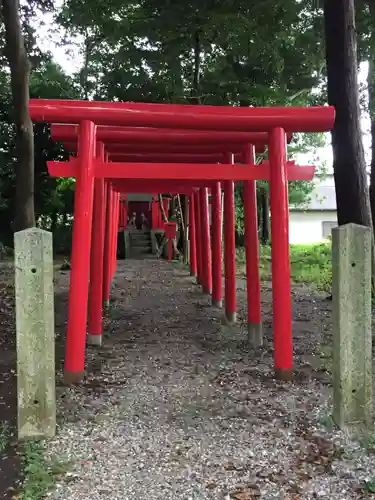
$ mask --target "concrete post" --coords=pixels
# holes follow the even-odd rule
[[[339,427],[371,425],[372,420],[372,340],[371,317],[371,228],[353,224],[348,224],[332,229],[332,284],[333,308],[333,417]]]
[[[32,228],[14,234],[15,252],[15,286],[16,308],[17,352],[18,416],[18,435],[20,439],[55,436],[56,422],[55,375],[54,309],[52,233],[36,228]]]

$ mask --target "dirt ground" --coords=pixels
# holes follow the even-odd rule
[[[17,413],[16,346],[15,304],[14,295],[14,270],[12,261],[0,262],[0,367],[1,371],[0,382],[0,433],[6,440],[6,446],[4,450],[0,450],[0,500],[13,500],[22,480],[21,465],[21,459],[16,437]],[[64,351],[64,327],[66,323],[67,301],[67,290],[60,291],[56,286],[55,291],[56,331],[56,353],[57,371],[61,370]],[[64,275],[64,272],[57,271],[57,275]],[[58,262],[56,270],[61,266]]]
[[[0,365],[1,369],[0,386],[0,413],[1,425],[5,435],[14,431],[16,424],[16,371],[15,332],[14,299],[13,274],[13,266],[3,262],[0,266]],[[11,437],[12,445],[7,447],[0,454],[0,499],[10,499],[14,494],[14,489],[17,485],[20,475],[20,462],[17,452],[17,447]]]
[[[233,330],[223,327],[220,320],[222,312],[211,308],[207,297],[203,296],[183,265],[151,260],[119,262],[113,287],[111,309],[105,321],[104,346],[99,349],[89,348],[87,356],[87,379],[81,387],[71,389],[63,388],[58,375],[59,435],[51,444],[51,454],[60,451],[64,458],[76,460],[77,465],[68,482],[63,477],[52,499],[150,499],[223,499],[250,500],[254,498],[293,500],[320,498],[343,500],[369,497],[361,485],[368,477],[368,458],[355,458],[356,465],[348,465],[344,447],[347,437],[326,429],[330,408],[331,386],[327,350],[331,340],[331,304],[325,296],[314,293],[306,286],[294,286],[292,291],[295,368],[294,384],[277,383],[273,378],[272,359],[272,299],[270,282],[262,285],[262,304],[265,346],[257,351],[249,350],[246,342],[245,281],[238,276],[239,323]],[[141,468],[138,462],[128,477],[118,476],[109,480],[104,464],[115,452],[110,446],[118,446],[123,436],[112,437],[104,436],[101,451],[97,451],[90,472],[82,466],[83,459],[95,445],[95,438],[90,435],[91,429],[104,424],[97,417],[109,403],[111,407],[104,423],[108,430],[120,417],[112,408],[121,409],[121,426],[132,421],[133,443],[146,438],[133,430],[147,424],[150,412],[154,412],[152,426],[154,441]],[[0,362],[2,369],[0,388],[1,420],[14,428],[16,412],[14,307],[11,264],[2,264],[0,278]],[[181,472],[172,471],[164,464],[165,452],[162,436],[166,429],[175,429],[183,414],[184,439],[194,441],[187,446],[196,453],[189,459],[189,478],[178,485],[168,478]],[[0,499],[11,499],[20,477],[20,463],[14,438],[0,457]],[[62,365],[67,306],[68,272],[56,271],[55,297],[58,374]],[[157,476],[148,458],[156,453],[155,463],[160,461],[160,469]],[[215,440],[218,447],[207,455],[201,449],[211,433],[211,437],[205,445],[207,451]],[[139,402],[130,409],[125,403],[133,393]],[[220,474],[212,464],[214,454],[221,463]],[[204,435],[192,437],[198,425]],[[89,489],[94,477],[97,481],[94,492]],[[261,456],[247,454],[257,448]],[[177,455],[185,457],[185,451],[178,448]],[[204,467],[204,477],[196,472]],[[150,398],[150,391],[158,391]]]

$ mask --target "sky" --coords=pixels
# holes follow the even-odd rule
[[[71,75],[76,72],[82,67],[83,59],[79,49],[79,44],[83,41],[79,38],[72,39],[72,43],[67,45],[60,44],[63,33],[61,29],[60,32],[53,19],[53,14],[45,14],[38,19],[35,25],[38,35],[38,43],[41,49],[50,51],[53,55],[55,62],[61,66],[66,73]],[[315,155],[319,164],[325,164],[327,174],[332,174],[332,163],[333,159],[332,152],[330,134],[326,133],[326,146],[318,149]],[[361,123],[363,134],[363,140],[367,165],[370,165],[371,144],[370,127],[370,120],[368,114],[364,112]],[[363,62],[360,66],[358,77],[359,83],[366,86],[368,66],[367,62]],[[298,163],[302,164],[311,163],[311,155],[299,154],[296,159]],[[63,0],[57,0],[57,6],[62,5]]]
[[[35,20],[34,24],[37,34],[37,44],[39,45],[40,49],[50,51],[53,55],[55,62],[61,66],[67,74],[71,75],[76,72],[82,67],[83,59],[79,51],[78,45],[81,41],[79,37],[72,39],[72,44],[61,44],[61,40],[63,36],[63,29],[59,28],[54,21],[54,13],[47,13],[42,15],[41,15]],[[63,0],[55,0],[54,5],[58,8],[62,6]]]

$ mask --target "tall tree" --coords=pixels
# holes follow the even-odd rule
[[[16,199],[14,225],[14,230],[16,231],[35,226],[34,195],[34,150],[33,127],[29,113],[29,76],[30,66],[25,47],[19,12],[19,0],[2,0],[2,14],[5,30],[6,43],[5,47],[11,75],[11,85],[13,106],[18,160],[16,166]]]
[[[369,59],[368,78],[368,91],[369,107],[370,121],[371,143],[372,143],[371,150],[370,184],[370,189],[369,189],[372,220],[375,221],[375,55],[371,54]]]
[[[375,220],[375,5],[373,0],[368,0],[367,4],[368,10],[368,23],[366,33],[368,37],[366,41],[367,49],[366,54],[368,61],[368,76],[367,80],[368,88],[368,108],[370,119],[371,147],[371,157],[370,180],[370,201],[373,224]]]
[[[316,104],[320,97],[310,91],[321,83],[324,64],[323,16],[313,16],[303,1],[287,0],[248,2],[241,0],[177,0],[173,2],[162,0],[141,0],[137,3],[115,0],[100,1],[101,8],[92,0],[66,0],[56,20],[72,35],[81,34],[80,38],[95,37],[95,43],[91,46],[89,61],[85,57],[84,72],[92,84],[90,95],[97,99],[225,105],[261,106],[290,104],[301,105]],[[308,193],[306,189],[298,183],[292,183],[289,192]],[[299,152],[304,141],[296,140]]]
[[[338,224],[355,223],[371,227],[372,223],[361,129],[360,116],[359,89],[357,77],[357,46],[355,20],[354,0],[324,0],[324,11],[328,90],[328,102],[336,108],[336,118],[332,134],[333,164],[336,192],[338,219]]]

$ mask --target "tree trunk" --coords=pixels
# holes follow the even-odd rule
[[[360,119],[359,93],[357,77],[357,57],[354,4],[354,0],[325,0],[324,5],[324,12],[329,104],[334,106],[336,110],[336,119],[332,133],[333,163],[336,193],[338,220],[339,225],[354,223],[372,227],[369,197]]]
[[[168,218],[165,212],[163,200],[162,194],[158,194],[158,200],[162,216],[164,222],[168,222]]]
[[[192,97],[194,97],[197,104],[201,104],[200,91],[200,78],[201,56],[201,48],[200,33],[198,28],[195,33],[194,40],[194,65],[193,78]]]
[[[58,212],[57,210],[53,210],[51,214],[51,223],[50,230],[54,236],[55,233],[56,235],[57,227]]]
[[[180,214],[181,222],[181,229],[180,233],[179,242],[177,242],[181,244],[180,248],[182,248],[183,261],[186,263],[187,261],[187,222],[185,206],[186,206],[186,199],[185,195],[179,195],[179,194],[175,197],[177,198],[178,210]],[[181,200],[182,197],[182,202]]]
[[[79,76],[80,80],[80,84],[83,91],[83,97],[85,100],[89,100],[89,87],[88,83],[89,83],[88,79],[89,75],[89,65],[93,42],[90,38],[88,33],[86,33],[86,37],[84,43],[84,62]]]
[[[165,213],[162,194],[158,194],[158,199],[162,215],[163,221],[168,224],[168,218],[166,213]],[[162,253],[165,245],[167,242],[165,235],[164,236],[160,244],[160,247],[158,253],[157,251],[157,256],[161,256]],[[177,246],[177,242],[175,238],[172,241],[174,253],[177,258],[179,257],[180,253],[178,250]],[[172,201],[174,204],[174,199]]]
[[[368,108],[370,117],[371,129],[371,159],[370,182],[370,202],[373,225],[375,220],[375,55],[374,51],[375,47],[375,6],[373,1],[369,1],[368,4],[371,18],[370,39],[370,43],[368,77],[368,102],[369,100]]]
[[[261,215],[262,219],[261,230],[261,241],[263,245],[265,245],[269,243],[269,210],[268,195],[265,189],[262,189],[260,194],[261,198]]]
[[[16,189],[14,231],[18,231],[35,226],[34,193],[34,147],[33,128],[29,113],[29,63],[24,44],[19,15],[19,2],[15,0],[2,0],[3,19],[5,27],[6,47],[6,52],[11,74],[11,85],[16,133],[16,144],[18,160],[16,166]]]

